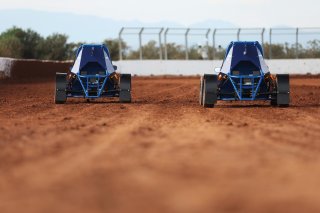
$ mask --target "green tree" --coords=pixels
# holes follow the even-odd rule
[[[167,49],[168,59],[172,59],[177,60],[185,59],[185,53],[184,48],[180,45],[178,45],[174,43],[168,43],[167,45]]]
[[[21,29],[19,28],[13,27],[2,33],[1,32],[0,39],[0,56],[4,57],[23,58],[23,49],[24,51],[23,41],[25,36],[25,32]]]
[[[200,52],[199,47],[198,45],[194,45],[189,48],[188,56],[189,54],[189,59],[192,60],[202,60],[202,57]]]
[[[12,36],[8,36],[4,37],[0,37],[0,57],[5,57],[18,58],[22,58],[23,53],[22,49],[22,45],[20,40],[16,37]]]
[[[27,31],[25,31],[25,35],[23,39],[23,56],[21,57],[28,59],[37,59],[41,57],[39,54],[38,48],[40,43],[43,41],[43,38],[36,32],[30,29],[27,29]]]
[[[209,59],[222,60],[224,59],[226,53],[226,49],[222,48],[223,47],[219,45],[216,49],[216,46],[215,48],[211,47],[208,47],[208,55]],[[214,52],[214,57],[213,55]]]
[[[50,60],[64,60],[68,59],[68,47],[67,42],[68,36],[67,36],[63,34],[58,34],[56,33],[49,36],[45,39],[39,44],[39,52],[41,56],[41,59]]]
[[[42,40],[43,38],[36,32],[30,29],[24,30],[20,28],[14,27],[12,27],[0,35],[0,55],[2,56],[18,58],[35,59],[39,57],[37,50],[39,44]]]
[[[112,60],[116,61],[120,59],[119,50],[119,39],[107,39],[102,43],[104,44],[108,47]],[[126,43],[125,43],[122,39],[121,42],[123,58],[126,58],[127,53],[128,49],[128,47]]]
[[[313,40],[308,42],[308,46],[307,50],[304,50],[304,55],[302,55],[302,57],[309,58],[320,58],[320,40]]]
[[[142,46],[143,59],[159,59],[160,57],[160,49],[161,48],[157,47],[157,42],[155,41],[149,41],[147,44]],[[140,49],[139,49],[135,51],[131,51],[127,57],[129,59],[139,59],[140,57]]]
[[[284,45],[278,44],[272,44],[271,47],[271,52],[272,56],[271,54],[272,59],[281,59],[286,58],[286,54],[284,50]],[[268,58],[270,58],[270,44],[266,43],[264,46],[265,57]]]
[[[67,49],[66,56],[66,60],[74,60],[76,56],[76,53],[78,49],[81,45],[85,44],[85,42],[70,42],[72,43],[67,43],[66,48]]]

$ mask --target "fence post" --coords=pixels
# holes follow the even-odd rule
[[[122,34],[124,30],[124,27],[122,27],[119,33],[119,39],[118,37],[119,41],[119,59],[120,61],[123,60],[122,51]]]
[[[139,33],[139,45],[140,49],[139,47],[140,51],[140,60],[143,60],[142,43],[142,34],[144,30],[144,28],[141,28],[140,32]]]
[[[270,28],[270,36],[269,40],[270,38],[269,43],[269,59],[272,59],[272,28]]]
[[[216,56],[215,58],[216,52],[216,40],[215,36],[216,36],[217,29],[214,29],[213,34],[213,60],[215,60]]]
[[[209,35],[211,31],[211,29],[208,29],[206,35],[206,48],[207,56],[208,56],[207,60],[209,60]]]
[[[167,33],[168,35],[169,28],[167,28],[164,33],[164,40],[165,54],[165,60],[168,60],[167,43]]]
[[[160,53],[159,51],[160,56],[160,60],[164,59],[163,58],[162,48],[162,44],[161,35],[164,29],[165,28],[161,28],[160,32],[159,33],[159,49]]]
[[[300,58],[299,57],[299,28],[297,28],[296,31],[296,59]]]
[[[188,43],[188,35],[190,31],[190,30],[188,27],[185,34],[185,46],[186,60],[189,60],[189,56]]]
[[[240,41],[240,38],[241,28],[239,28],[237,34],[237,40]]]
[[[264,47],[264,38],[265,28],[263,28],[261,33],[261,37],[262,47]]]

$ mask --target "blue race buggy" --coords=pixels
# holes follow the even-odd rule
[[[117,67],[113,65],[108,48],[104,45],[82,45],[77,49],[76,59],[71,69],[68,73],[56,73],[55,103],[58,104],[62,104],[66,102],[68,98],[84,98],[88,100],[104,97],[119,97],[119,101],[125,103],[131,102],[131,74],[120,74],[116,72]]]
[[[250,101],[261,100],[270,101],[272,106],[280,106],[285,107],[289,106],[290,98],[289,74],[282,74],[272,75],[263,57],[263,50],[259,42],[231,42],[226,52],[226,55],[223,64],[221,68],[216,68],[217,75],[211,74],[206,74],[200,78],[200,96],[199,101],[201,106],[208,107],[214,107],[218,100],[227,101]]]

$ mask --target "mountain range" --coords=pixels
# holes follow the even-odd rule
[[[207,20],[187,26],[177,23],[168,21],[164,21],[151,23],[146,23],[136,20],[127,21],[121,20],[115,20],[111,18],[104,18],[95,16],[74,14],[70,13],[51,12],[32,10],[13,9],[9,10],[0,10],[0,33],[13,26],[20,27],[24,29],[30,28],[45,36],[55,33],[62,33],[68,35],[71,42],[100,42],[107,38],[117,38],[119,32],[122,27],[183,27],[206,28],[228,28],[237,27],[237,26],[229,22],[221,20]]]

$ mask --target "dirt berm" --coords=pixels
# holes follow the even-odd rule
[[[15,59],[11,59],[1,58],[1,63],[10,62],[10,64],[4,67],[2,71],[3,73],[2,78],[10,76],[10,81],[18,82],[25,81],[23,82],[38,81],[49,81],[54,79],[56,72],[67,72],[72,64],[72,62],[68,61],[64,62],[54,61],[45,61],[33,60]]]

